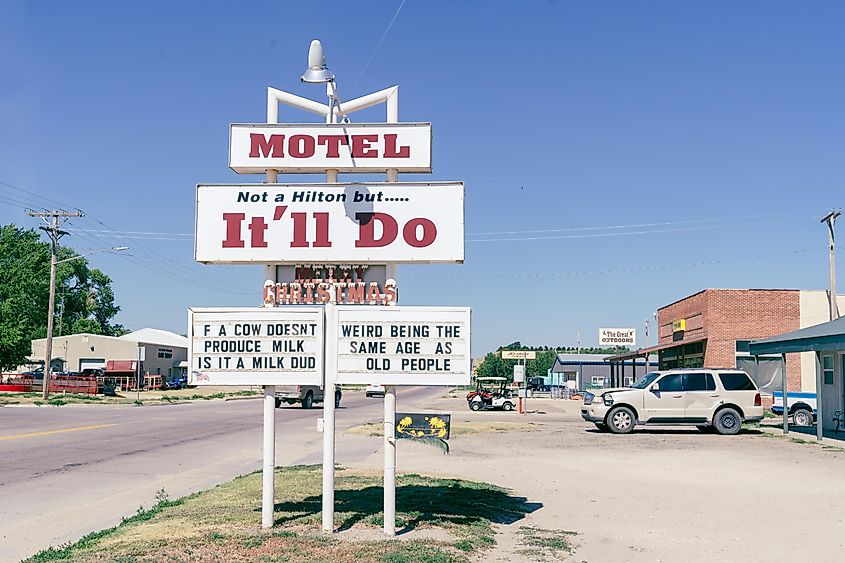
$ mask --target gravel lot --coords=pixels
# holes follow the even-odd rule
[[[483,559],[490,561],[535,561],[538,555],[521,553],[519,526],[572,531],[576,548],[566,561],[611,562],[785,561],[792,560],[845,561],[845,442],[828,441],[829,447],[784,439],[777,430],[747,430],[736,436],[705,435],[693,428],[639,429],[630,435],[602,434],[580,419],[579,402],[531,400],[529,415],[497,412],[471,413],[462,399],[443,398],[437,408],[453,414],[453,421],[524,420],[543,424],[538,431],[486,433],[452,437],[452,455],[445,456],[433,448],[401,440],[398,455],[399,471],[447,474],[506,486],[543,507],[515,524],[501,527],[497,548]],[[377,438],[373,438],[375,449],[365,464],[378,469],[383,461]],[[793,433],[790,437],[811,438]]]

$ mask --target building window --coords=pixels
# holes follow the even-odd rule
[[[628,387],[630,387],[631,386],[633,381],[631,376],[625,376],[623,380],[623,386]]]
[[[161,358],[172,358],[172,350],[170,349],[164,349],[160,348],[158,351],[158,357]]]
[[[605,385],[605,378],[602,376],[592,376],[591,379],[591,384],[596,387],[604,387]]]
[[[822,360],[823,380],[825,385],[834,385],[834,356],[823,356]]]

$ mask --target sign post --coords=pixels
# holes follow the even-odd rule
[[[271,528],[274,522],[275,472],[275,385],[263,385],[263,437],[262,492],[262,528]]]
[[[326,334],[324,350],[324,383],[323,422],[323,454],[322,477],[322,527],[324,531],[331,532],[334,528],[334,476],[335,454],[335,386],[337,357],[336,356],[336,305],[329,301],[325,306]]]

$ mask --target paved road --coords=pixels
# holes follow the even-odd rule
[[[117,524],[122,516],[131,515],[139,505],[149,506],[155,502],[155,492],[163,487],[173,499],[259,469],[261,465],[262,400],[251,399],[230,401],[202,401],[188,404],[141,407],[123,405],[22,408],[0,408],[0,562],[17,561],[47,546],[73,541],[89,532]],[[322,415],[321,408],[306,410],[294,405],[276,410],[277,440],[277,464],[317,463],[321,460],[322,435],[316,431],[316,419]],[[378,399],[367,399],[359,392],[346,394],[335,419],[339,430],[382,417],[383,402]],[[400,409],[442,395],[442,388],[409,388],[400,393]],[[372,453],[338,443],[336,463],[353,464]]]

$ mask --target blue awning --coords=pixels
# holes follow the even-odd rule
[[[801,352],[820,352],[845,351],[845,316],[831,321],[766,339],[750,342],[749,350],[752,355],[777,354]]]

